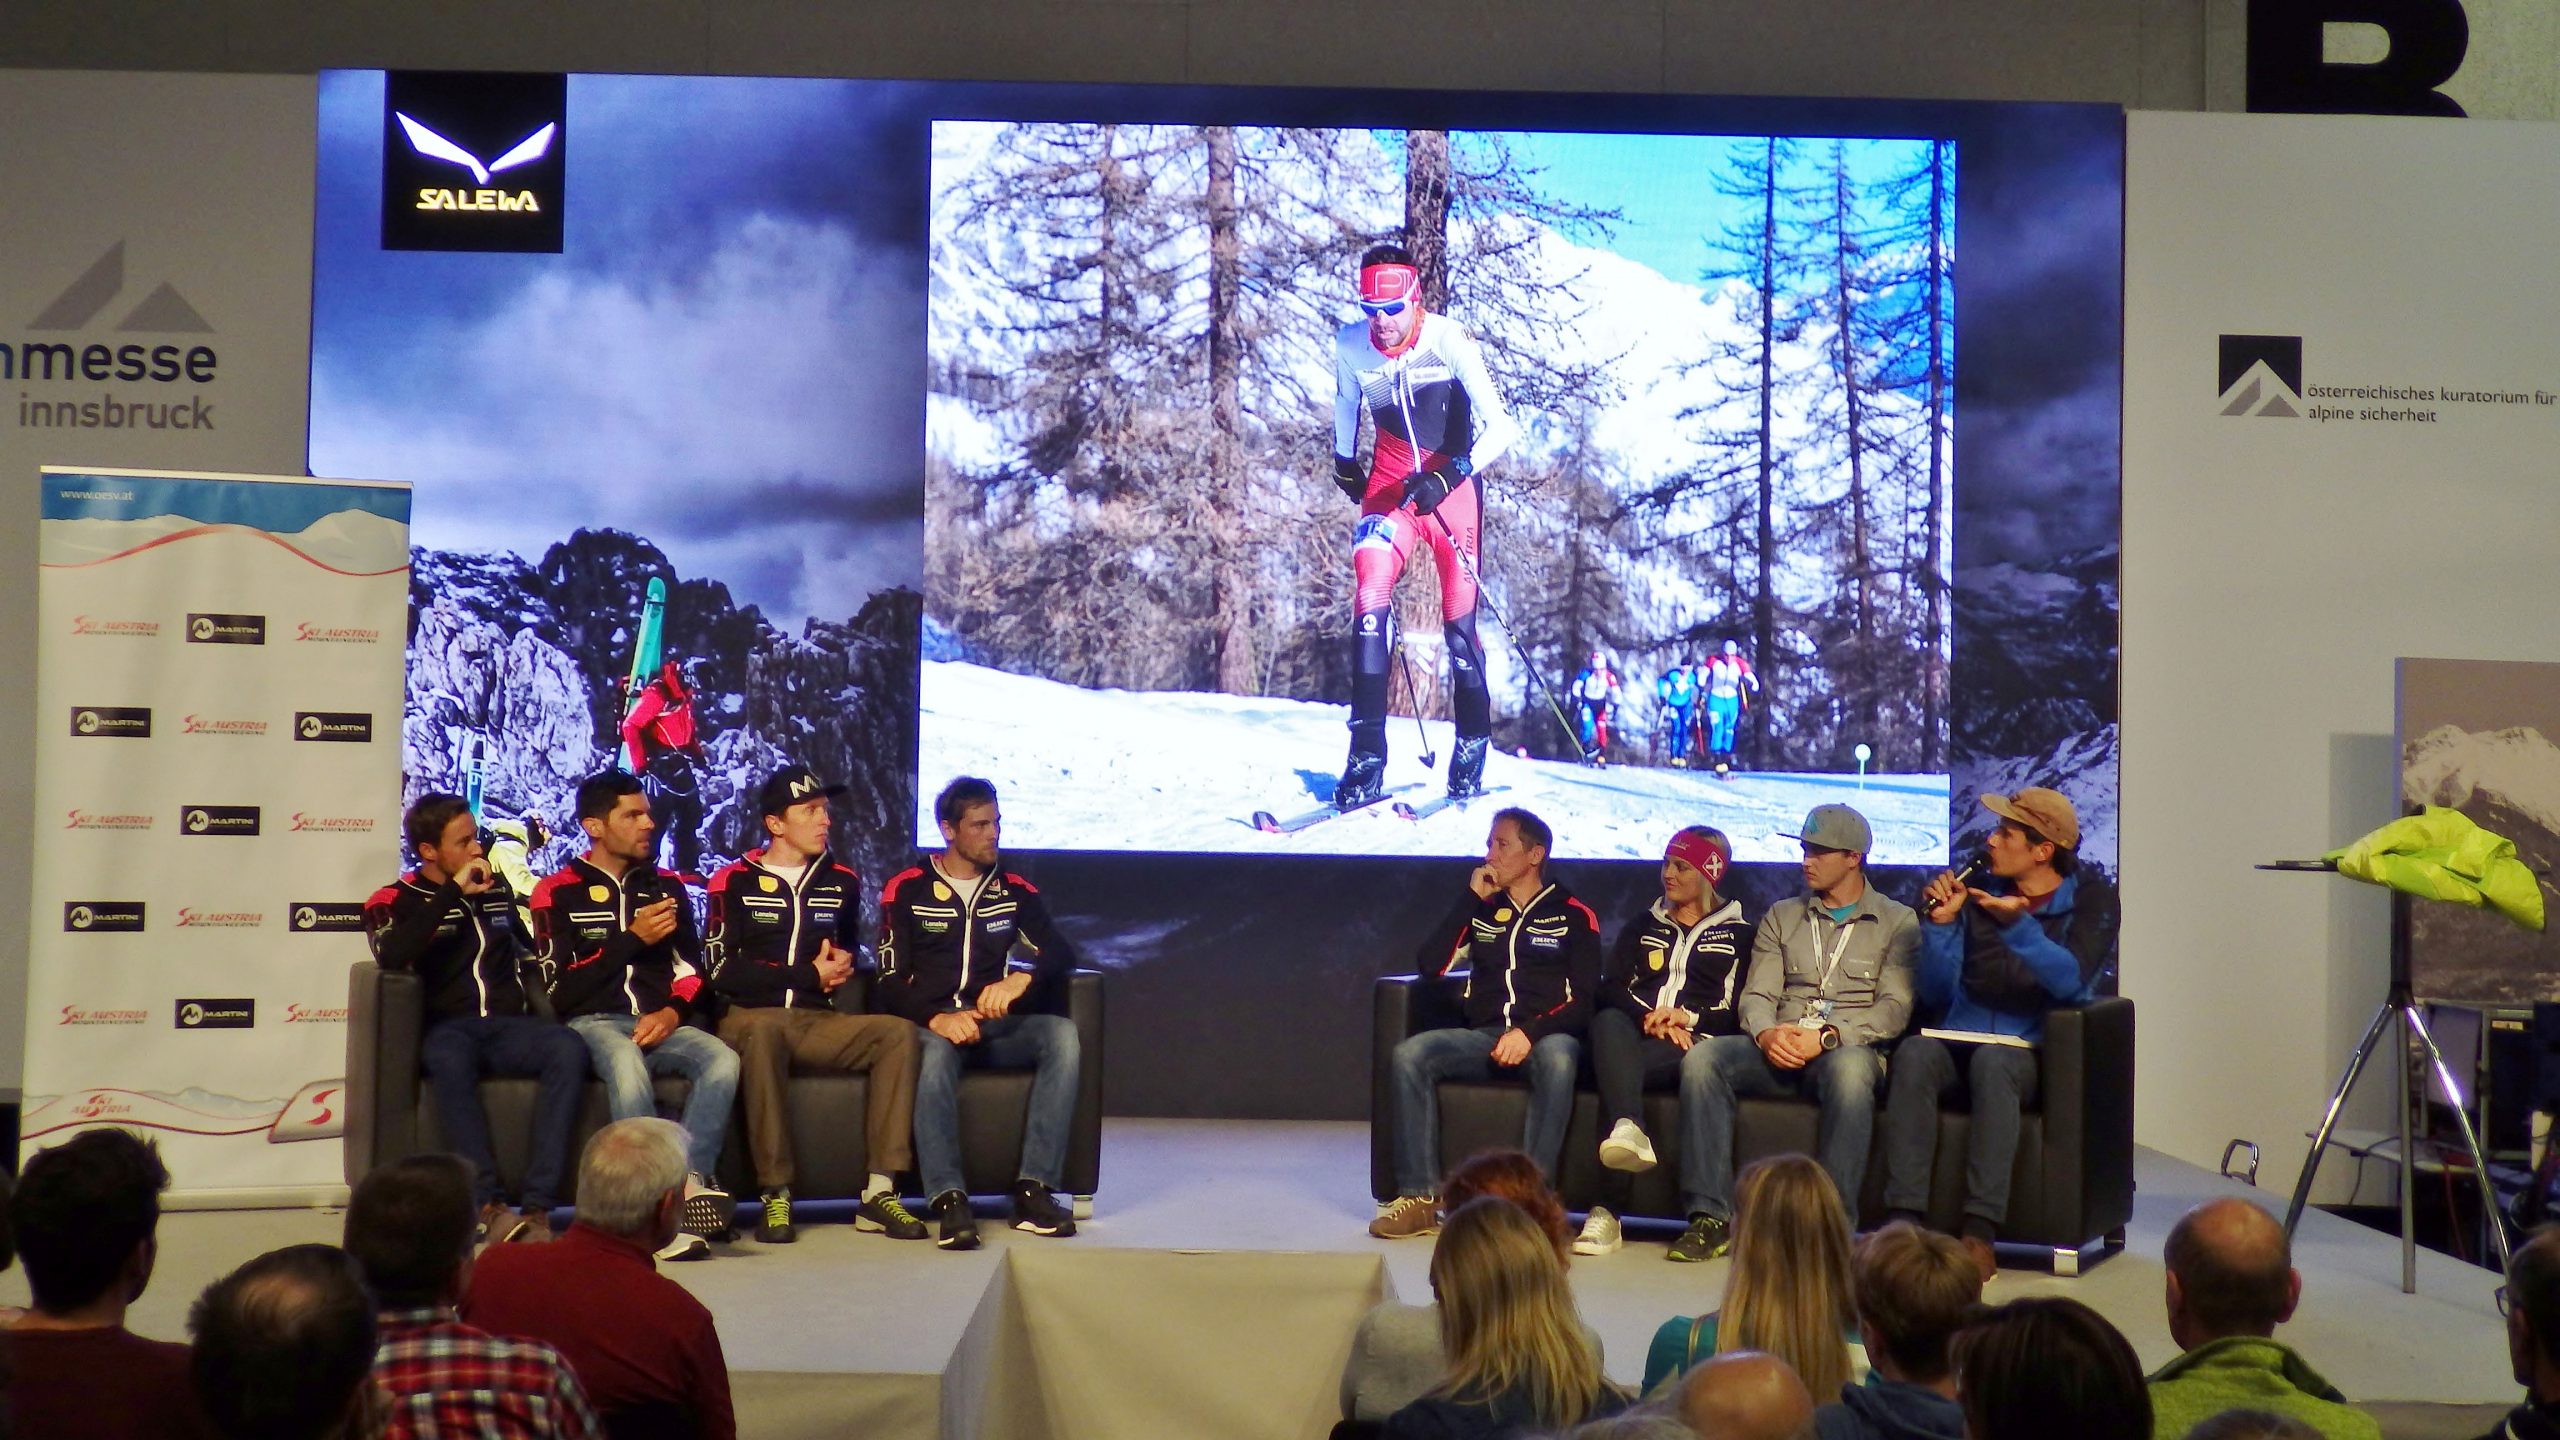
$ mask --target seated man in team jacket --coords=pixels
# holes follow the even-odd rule
[[[1620,1248],[1619,1218],[1632,1194],[1632,1175],[1653,1168],[1656,1153],[1640,1122],[1645,1084],[1679,1074],[1707,1059],[1699,1040],[1739,1033],[1736,1003],[1750,931],[1739,903],[1718,893],[1732,854],[1729,838],[1711,827],[1691,826],[1672,837],[1661,865],[1663,896],[1622,929],[1613,948],[1588,1039],[1599,1092],[1603,1135],[1598,1154],[1606,1171],[1601,1204],[1593,1206],[1573,1247],[1576,1254],[1605,1254]],[[1704,1187],[1698,1112],[1683,1104],[1682,1177],[1693,1202]]]
[[[2005,1216],[2022,1109],[2036,1098],[2044,1017],[2052,1008],[2087,1004],[2113,957],[2119,918],[2116,891],[2104,878],[2077,865],[2079,826],[2071,800],[2050,788],[2027,788],[2009,796],[1983,795],[1982,804],[2001,819],[1985,843],[1989,877],[1978,887],[1944,871],[1927,886],[1915,987],[1922,1010],[1942,1015],[1937,1028],[2009,1039],[1966,1042],[1913,1034],[1895,1049],[1885,1104],[1885,1202],[1894,1218],[1921,1224],[1931,1188],[1941,1097],[1961,1086],[1970,1096],[1965,1208],[1960,1239],[1987,1281],[1997,1268],[1993,1241]]]
[[[708,952],[714,990],[726,1006],[719,1037],[739,1054],[749,1146],[764,1209],[756,1237],[767,1244],[796,1241],[790,1187],[796,1173],[786,1097],[793,1064],[866,1073],[864,1143],[872,1169],[855,1220],[856,1229],[884,1231],[895,1239],[923,1239],[928,1230],[900,1201],[893,1176],[912,1164],[911,1129],[917,1054],[914,1026],[894,1015],[838,1013],[827,998],[853,975],[854,955],[841,941],[861,924],[861,893],[857,876],[829,850],[830,798],[844,792],[797,764],[773,774],[762,785],[758,800],[768,844],[720,870],[710,882]]]
[[[1073,1213],[1056,1199],[1079,1085],[1081,1059],[1078,1033],[1063,1013],[1066,978],[1075,967],[1075,951],[1052,921],[1036,888],[1000,866],[1000,813],[993,784],[965,775],[945,786],[934,807],[946,849],[893,878],[883,890],[879,978],[873,992],[874,1008],[914,1022],[921,1054],[913,1127],[923,1189],[938,1224],[937,1245],[950,1249],[973,1249],[980,1242],[961,1167],[958,1086],[964,1067],[1034,1069],[1018,1175],[1010,1190],[1014,1228],[1045,1236],[1074,1235]],[[1031,969],[1008,969],[1008,955],[1018,942],[1028,943],[1037,956]]]
[[[1602,973],[1597,916],[1545,873],[1553,834],[1545,822],[1524,808],[1506,808],[1495,814],[1483,864],[1474,871],[1451,913],[1422,944],[1416,965],[1425,981],[1443,978],[1464,961],[1469,972],[1460,996],[1466,1026],[1418,1033],[1400,1042],[1392,1054],[1395,1177],[1399,1193],[1369,1226],[1374,1237],[1399,1238],[1435,1233],[1439,1225],[1434,1185],[1439,1171],[1437,1085],[1444,1079],[1484,1079],[1498,1071],[1526,1071],[1530,1092],[1523,1148],[1553,1179],[1571,1112],[1585,1029]]]
[[[404,834],[417,868],[369,897],[364,914],[373,955],[384,969],[416,973],[425,992],[421,1056],[446,1146],[471,1164],[481,1222],[490,1239],[551,1239],[548,1213],[557,1201],[588,1070],[587,1049],[570,1032],[533,1014],[519,968],[533,957],[510,890],[484,858],[477,821],[459,795],[432,793],[417,798],[404,815]],[[517,1214],[506,1209],[477,1083],[484,1076],[532,1076],[538,1081],[531,1150]]]
[[[701,942],[679,879],[656,866],[657,826],[641,779],[621,770],[607,770],[582,781],[576,796],[578,820],[592,842],[588,852],[534,886],[530,910],[555,1011],[586,1046],[616,1120],[655,1116],[652,1075],[675,1074],[690,1082],[682,1121],[690,1140],[682,1229],[655,1255],[658,1260],[699,1259],[710,1254],[705,1236],[726,1230],[734,1206],[713,1180],[739,1078],[738,1056],[709,1032],[691,1025],[703,989]]]

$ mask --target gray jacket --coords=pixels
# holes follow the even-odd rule
[[[1759,927],[1738,1012],[1743,1034],[1755,1036],[1772,1026],[1794,1023],[1825,993],[1833,1001],[1829,1022],[1838,1028],[1843,1044],[1878,1044],[1899,1036],[1910,1020],[1914,993],[1913,959],[1920,937],[1918,917],[1911,908],[1881,893],[1870,883],[1847,923],[1846,944],[1840,940],[1840,929],[1810,896],[1799,895],[1772,905]],[[1831,965],[1835,947],[1840,947],[1837,967]]]

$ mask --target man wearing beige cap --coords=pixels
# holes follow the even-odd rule
[[[2114,957],[2119,911],[2114,887],[2078,864],[2079,823],[2071,800],[2050,788],[2027,788],[2010,795],[1984,794],[1982,804],[2000,819],[1985,844],[1987,875],[1978,886],[1945,871],[1927,885],[1916,983],[1921,1012],[1943,1017],[1932,1027],[1986,1036],[1971,1042],[1914,1034],[1895,1049],[1885,1105],[1885,1202],[1892,1218],[1921,1223],[1929,1199],[1941,1100],[1953,1087],[1968,1090],[1971,1114],[1962,1241],[1988,1281],[1997,1266],[1992,1243],[2005,1216],[2022,1110],[2036,1098],[2044,1015],[2053,1008],[2089,1003]]]

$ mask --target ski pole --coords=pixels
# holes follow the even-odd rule
[[[1412,674],[1410,659],[1402,649],[1400,629],[1395,639],[1394,658],[1404,676],[1417,733],[1421,764],[1427,771],[1436,764],[1436,755],[1431,748],[1427,733],[1420,715],[1421,704],[1417,682]]]
[[[1453,530],[1435,511],[1429,517],[1438,523],[1455,557],[1475,588],[1478,602],[1489,613],[1513,646],[1577,754],[1578,759],[1586,763],[1592,759],[1592,752],[1584,747],[1573,724],[1567,719],[1564,709],[1544,680],[1542,671],[1522,646],[1516,634],[1494,602],[1478,571],[1464,549],[1456,544]]]

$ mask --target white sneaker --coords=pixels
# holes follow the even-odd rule
[[[1601,1255],[1617,1251],[1622,1245],[1621,1225],[1617,1218],[1604,1207],[1594,1206],[1588,1213],[1586,1220],[1571,1248],[1574,1254],[1588,1256]]]
[[[1599,1147],[1599,1159],[1605,1167],[1622,1172],[1639,1173],[1653,1169],[1656,1163],[1656,1155],[1650,1140],[1632,1118],[1618,1120]]]
[[[666,1245],[654,1253],[654,1260],[666,1262],[708,1259],[711,1252],[707,1241],[700,1235],[680,1231]]]

